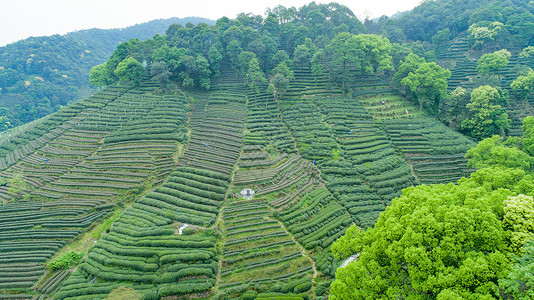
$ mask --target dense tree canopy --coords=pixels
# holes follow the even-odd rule
[[[467,131],[470,135],[479,139],[489,137],[495,134],[505,135],[510,126],[510,122],[508,118],[508,115],[502,105],[506,105],[506,98],[504,94],[497,89],[487,85],[476,88],[472,93],[470,101],[467,105],[469,112],[469,117],[462,122],[462,128]]]
[[[188,23],[211,22],[203,18],[171,18],[155,20],[121,29],[93,29],[76,31],[63,35],[57,35],[38,37],[33,37],[0,47],[0,107],[8,109],[0,114],[7,117],[11,126],[17,126],[47,115],[57,110],[68,103],[87,96],[91,91],[91,86],[100,86],[110,84],[110,81],[102,80],[102,66],[97,69],[100,75],[95,78],[95,70],[90,73],[91,68],[106,61],[116,48],[118,44],[133,38],[144,40],[151,38],[157,33],[164,33],[170,24],[177,23],[184,24]],[[94,78],[89,78],[89,74]]]
[[[133,57],[129,57],[120,62],[117,67],[114,71],[115,76],[117,76],[120,81],[131,81],[138,85],[140,78],[145,74],[145,70],[141,63],[134,58]]]
[[[524,75],[518,76],[516,80],[514,80],[510,86],[511,88],[516,94],[519,99],[525,99],[534,88],[534,72],[530,71],[527,75]]]
[[[485,54],[481,57],[478,61],[477,71],[481,74],[493,74],[491,75],[499,74],[499,80],[501,76],[500,71],[508,65],[510,57],[511,57],[511,53],[505,49],[503,49],[493,53]]]
[[[409,72],[400,82],[403,85],[408,87],[418,101],[420,110],[422,110],[425,101],[430,101],[434,113],[437,114],[438,112],[440,101],[446,94],[447,86],[447,79],[451,76],[451,72],[447,69],[444,69],[435,63],[428,63],[413,59],[404,62],[409,65],[404,69],[409,69],[413,66],[414,70]]]
[[[532,279],[524,273],[532,267],[532,245],[527,243],[534,237],[534,201],[532,197],[534,189],[531,164],[534,158],[511,143],[516,141],[504,142],[501,137],[495,136],[482,142],[468,152],[469,165],[480,169],[468,178],[459,179],[458,184],[424,185],[404,189],[401,197],[394,199],[391,205],[380,216],[374,228],[363,231],[355,226],[350,227],[344,236],[334,243],[332,250],[335,256],[341,259],[358,254],[357,260],[338,270],[331,289],[333,299],[373,299],[388,298],[433,299],[499,299],[503,297],[530,295],[528,290],[532,285]]]

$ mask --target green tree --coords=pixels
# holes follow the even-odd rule
[[[250,61],[254,58],[256,58],[256,55],[252,52],[248,51],[244,51],[239,54],[235,65],[236,73],[240,76],[246,77],[250,63]]]
[[[312,73],[314,76],[315,82],[317,83],[319,76],[322,75],[324,71],[323,62],[325,55],[324,49],[320,49],[316,51],[311,60],[311,67]]]
[[[393,80],[396,84],[401,85],[401,81],[405,78],[411,73],[415,73],[417,69],[418,69],[420,65],[426,62],[425,59],[413,53],[409,53],[401,63],[399,66],[397,71],[393,77]]]
[[[212,73],[210,69],[210,65],[207,59],[203,56],[199,54],[195,59],[195,63],[196,67],[195,69],[197,73],[194,77],[196,77],[199,83],[200,87],[206,90],[209,90],[211,86],[211,82],[210,78]]]
[[[317,48],[310,38],[306,38],[304,44],[298,45],[294,52],[293,60],[296,65],[304,67],[310,67],[313,56],[317,50]]]
[[[509,62],[510,56],[511,58],[511,53],[505,49],[504,49],[491,53],[485,54],[477,61],[477,70],[479,74],[487,74],[498,75],[499,81],[501,78],[501,70],[507,66]]]
[[[432,38],[432,43],[436,45],[436,51],[437,53],[441,53],[444,49],[443,49],[450,39],[451,35],[450,29],[448,28],[444,28],[446,29],[439,30]]]
[[[332,250],[335,256],[340,259],[359,253],[359,258],[345,267],[337,270],[335,280],[331,286],[332,299],[446,299],[455,294],[464,299],[493,299],[499,297],[498,280],[506,276],[510,262],[507,254],[506,231],[501,221],[503,203],[513,192],[500,186],[495,180],[499,180],[498,175],[485,169],[486,173],[482,172],[477,179],[461,179],[458,184],[438,185],[423,185],[404,189],[401,197],[394,199],[389,207],[380,215],[375,227],[362,231],[356,226],[349,227],[344,236],[332,245]],[[514,185],[523,178],[521,177],[510,183]]]
[[[420,110],[422,110],[424,102],[428,100],[432,102],[432,111],[437,115],[439,111],[440,100],[446,95],[447,86],[447,79],[451,76],[451,72],[447,69],[444,69],[435,63],[421,63],[414,72],[410,72],[406,77],[401,80],[401,84],[408,87],[411,92],[415,94],[415,97],[418,101]]]
[[[221,61],[223,57],[217,47],[213,46],[211,46],[209,50],[208,57],[208,59],[214,75],[216,78],[219,77],[220,73],[220,61]]]
[[[528,116],[523,119],[523,124],[522,129],[523,133],[522,142],[523,150],[527,153],[534,157],[534,117],[532,116]]]
[[[145,74],[145,70],[142,64],[133,57],[128,57],[118,64],[117,68],[115,69],[114,74],[122,81],[132,81],[135,85],[139,85],[141,77]]]
[[[289,79],[282,74],[280,73],[276,73],[273,77],[271,83],[274,87],[274,93],[275,99],[277,99],[286,92],[289,87]]]
[[[268,86],[267,91],[266,91],[268,95],[272,95],[274,100],[275,98],[275,88],[273,84],[271,82]],[[269,98],[269,97],[266,97],[266,102],[265,100],[266,108],[267,110],[267,106]]]
[[[534,299],[534,276],[531,274],[534,274],[534,241],[531,241],[522,248],[523,254],[515,258],[510,272],[507,277],[499,280],[499,286],[503,292],[505,299],[518,299],[525,300]]]
[[[168,66],[167,65],[164,61],[157,61],[159,62],[154,62],[150,67],[150,72],[151,76],[157,80],[160,84],[162,88],[165,88],[170,82],[170,78],[172,74],[169,70]]]
[[[256,101],[257,97],[257,93],[259,92],[259,85],[262,83],[267,81],[267,79],[262,75],[257,58],[252,58],[249,63],[248,71],[246,75],[247,83],[247,84],[254,92],[254,98]]]
[[[522,99],[526,99],[527,97],[532,91],[534,87],[534,72],[530,71],[527,75],[522,76],[518,76],[516,80],[514,80],[510,86],[512,90],[516,93],[517,98]]]
[[[280,74],[284,76],[285,78],[289,79],[293,79],[294,77],[294,72],[290,69],[285,61],[280,63],[272,70],[273,74],[273,75]]]
[[[529,59],[529,58],[534,56],[534,46],[527,46],[529,47],[525,47],[519,55],[519,58],[522,59]]]
[[[8,181],[10,186],[9,191],[11,193],[16,194],[17,199],[20,199],[25,190],[29,188],[29,186],[25,181],[23,178],[23,174],[21,173],[17,173]]]
[[[469,93],[465,89],[461,87],[457,87],[454,91],[451,92],[449,96],[450,102],[450,108],[448,113],[450,116],[450,122],[449,126],[453,127],[457,127],[460,114],[462,113],[464,108],[469,100]]]
[[[7,116],[3,115],[1,116],[0,117],[0,131],[3,131],[8,129],[12,127],[13,127]]]
[[[272,59],[272,62],[274,66],[278,66],[280,63],[285,62],[287,66],[291,65],[292,62],[289,56],[286,51],[282,50],[278,50],[276,54],[275,53]]]
[[[503,28],[504,25],[501,23],[496,21],[489,24],[487,26],[485,22],[478,22],[471,25],[468,30],[468,42],[471,44],[473,48],[482,49],[488,42],[493,41],[498,34]]]
[[[330,43],[327,47],[327,51],[330,53],[331,61],[329,66],[331,74],[336,74],[338,78],[341,78],[342,88],[343,92],[345,92],[349,76],[348,72],[350,65],[356,63],[356,57],[361,54],[357,50],[354,44],[348,41],[354,36],[347,32],[343,32],[338,34],[332,39]]]
[[[354,43],[358,50],[359,54],[363,54],[362,56],[358,55],[355,59],[358,65],[360,72],[367,75],[393,70],[391,53],[392,47],[390,41],[386,38],[378,35],[370,34],[359,34],[354,36],[353,36],[349,42],[350,44]]]
[[[462,122],[461,125],[462,129],[467,130],[474,138],[482,139],[497,134],[504,135],[510,126],[510,122],[504,108],[497,103],[502,103],[503,95],[495,88],[486,85],[478,87],[472,92],[470,101],[467,105],[469,112],[469,117]]]
[[[132,39],[128,41],[120,44],[119,44],[116,49],[106,63],[106,77],[108,81],[113,82],[120,80],[120,79],[115,72],[118,67],[118,65],[134,53],[140,48],[141,42],[137,39]]]
[[[166,44],[164,44],[159,47],[155,49],[152,55],[152,62],[158,62],[162,61],[166,63],[172,73],[176,76],[180,71],[181,66],[183,65],[182,61],[183,57],[187,55],[188,51],[184,48],[170,47]]]
[[[107,300],[139,300],[143,299],[143,297],[141,293],[132,288],[128,288],[123,286],[119,286],[121,287],[116,288],[111,291],[106,299]]]
[[[96,86],[104,86],[109,84],[110,83],[107,77],[106,76],[106,63],[92,67],[90,70],[89,79],[91,85]]]
[[[533,231],[534,233],[534,199],[530,196],[520,194],[519,196],[511,197],[503,201],[504,213],[503,226],[505,230],[505,237],[510,248],[510,251],[516,254],[520,254],[523,249],[521,249],[526,242],[528,242],[534,238]]]
[[[531,167],[534,162],[533,158],[523,151],[516,147],[511,147],[507,145],[502,137],[497,135],[495,135],[479,142],[476,147],[469,149],[466,154],[466,158],[469,158],[468,166],[479,169],[491,167],[509,168],[520,169],[526,171],[530,171]]]
[[[243,51],[239,44],[239,42],[235,40],[233,40],[227,45],[226,49],[226,53],[231,63],[235,66],[237,63],[238,58],[239,54]]]

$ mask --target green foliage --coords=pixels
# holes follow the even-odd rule
[[[451,72],[447,69],[444,69],[435,63],[426,63],[412,56],[409,56],[410,60],[406,69],[408,69],[418,64],[418,65],[414,72],[410,72],[399,82],[403,85],[408,87],[411,92],[415,94],[418,100],[420,109],[422,111],[425,100],[431,101],[432,106],[432,110],[436,115],[439,109],[440,101],[446,94],[447,86],[447,79],[451,76]]]
[[[317,50],[317,48],[310,38],[306,38],[304,44],[298,46],[295,50],[293,60],[296,65],[306,67],[310,67],[311,65],[311,61],[314,55]]]
[[[284,76],[285,78],[289,79],[293,79],[294,77],[294,72],[291,70],[290,69],[286,61],[281,61],[274,69],[273,67],[272,73],[273,75],[280,74]]]
[[[89,74],[89,81],[91,85],[96,86],[104,86],[108,84],[109,83],[107,80],[105,72],[106,68],[106,64],[102,64],[92,67]]]
[[[135,85],[139,85],[141,77],[145,74],[145,70],[141,63],[132,57],[128,57],[119,63],[117,67],[113,73],[122,81],[132,81]]]
[[[259,66],[258,59],[254,58],[250,60],[247,75],[246,73],[247,84],[250,88],[251,87],[254,92],[255,98],[255,100],[259,91],[259,85],[262,83],[267,81],[267,80],[262,74]]]
[[[448,112],[447,112],[450,117],[451,123],[450,127],[459,127],[458,120],[461,119],[461,115],[463,115],[464,109],[469,100],[470,94],[465,89],[461,87],[457,87],[455,90],[450,93],[449,98],[450,99],[449,106],[450,108]]]
[[[279,97],[278,96],[278,95],[282,95],[289,87],[289,79],[288,79],[278,72],[273,78],[272,83],[275,89],[275,98]]]
[[[469,112],[469,117],[461,123],[462,129],[467,130],[470,134],[472,136],[479,139],[489,137],[495,134],[505,135],[510,126],[510,122],[504,108],[497,103],[502,103],[505,96],[497,89],[487,85],[478,87],[472,92],[470,101],[467,105]]]
[[[519,55],[519,58],[523,59],[527,59],[533,56],[534,56],[534,46],[528,46],[523,49]]]
[[[9,180],[9,186],[10,184],[9,192],[12,193],[16,194],[17,198],[21,198],[22,194],[29,186],[23,178],[23,174],[21,173],[17,173],[10,179]]]
[[[322,62],[323,61],[325,57],[325,53],[323,49],[318,49],[314,54],[312,58],[310,63],[311,65],[312,74],[314,75],[316,81],[317,81],[319,76],[324,72],[324,68]]]
[[[510,86],[512,90],[513,91],[514,91],[519,99],[526,99],[529,94],[534,88],[534,72],[530,71],[527,75],[519,76],[518,76],[516,80],[514,80]]]
[[[58,269],[67,269],[72,267],[78,264],[83,257],[83,253],[78,253],[74,251],[69,251],[64,253],[58,257],[54,260],[47,264],[47,269],[52,270],[52,271]]]
[[[411,73],[415,73],[417,69],[418,69],[420,65],[426,62],[424,58],[422,58],[417,55],[413,53],[409,53],[406,57],[401,63],[397,71],[393,77],[393,81],[398,84],[401,84],[401,81],[405,78]]]
[[[381,73],[393,69],[391,52],[392,48],[391,44],[387,38],[372,34],[362,34],[354,35],[348,32],[342,32],[335,36],[328,45],[326,49],[331,59],[330,72],[336,75],[338,80],[342,82],[342,89],[345,90],[348,78],[349,67],[354,65],[361,74],[370,74]]]
[[[522,132],[523,130],[523,139],[522,137],[523,150],[532,156],[534,156],[534,117],[530,116],[527,116],[523,121]]]
[[[150,68],[150,75],[158,81],[163,88],[165,88],[170,81],[170,78],[172,74],[169,70],[168,66],[166,65],[168,64],[163,61],[159,61],[153,63]]]
[[[437,51],[437,52],[441,52],[442,45],[443,45],[449,41],[451,36],[451,33],[449,28],[446,28],[439,31],[433,36],[432,37],[432,42],[436,45]]]
[[[534,278],[532,275],[534,271],[534,241],[531,241],[524,245],[522,255],[514,259],[514,263],[511,268],[510,272],[507,277],[499,280],[499,286],[503,291],[503,295],[509,299],[518,299],[525,300],[534,298]]]
[[[471,25],[468,30],[468,40],[471,44],[473,48],[481,48],[487,43],[494,40],[499,33],[503,28],[503,24],[500,22],[493,22],[489,24],[485,22],[478,22]]]
[[[382,73],[393,69],[392,65],[391,48],[391,44],[387,38],[381,36],[370,34],[358,34],[352,38],[349,42],[359,49],[359,54],[363,54],[363,56],[358,56],[357,60],[359,68],[362,74],[369,74]]]
[[[510,197],[503,201],[504,211],[504,215],[503,226],[506,231],[505,237],[512,253],[518,254],[522,251],[521,248],[526,242],[528,242],[534,238],[534,200],[532,196],[520,195],[514,197]]]
[[[521,169],[525,171],[531,171],[531,166],[534,162],[533,158],[526,153],[516,147],[510,147],[506,145],[502,137],[495,135],[493,137],[485,139],[479,142],[477,146],[468,150],[465,158],[469,158],[468,165],[471,167],[479,169],[494,166],[505,168],[514,168]]]
[[[334,299],[356,299],[390,297],[411,297],[424,293],[430,296],[444,299],[455,294],[467,299],[478,299],[484,295],[499,296],[497,281],[505,277],[510,264],[507,254],[507,234],[515,229],[510,229],[502,221],[503,207],[513,193],[500,184],[498,170],[485,169],[474,173],[482,172],[484,178],[461,179],[458,184],[421,186],[404,189],[402,197],[395,199],[380,217],[374,228],[363,231],[354,226],[348,229],[346,235],[333,244],[332,250],[336,257],[343,258],[360,252],[358,260],[337,271],[336,278],[331,288]],[[511,186],[516,184],[523,178],[524,174],[511,180]]]
[[[498,74],[500,79],[500,71],[508,65],[510,57],[511,57],[511,53],[505,49],[503,49],[493,53],[485,54],[478,60],[477,64],[477,70],[479,74],[494,74],[492,75]]]

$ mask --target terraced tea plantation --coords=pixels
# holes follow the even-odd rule
[[[372,226],[382,211],[404,188],[421,183],[448,183],[470,173],[463,156],[473,142],[426,116],[395,92],[387,83],[376,77],[358,77],[353,96],[343,96],[324,76],[314,77],[309,69],[298,69],[287,93],[277,99],[265,92],[255,93],[247,89],[233,71],[225,67],[217,84],[208,92],[160,94],[156,81],[144,80],[140,87],[125,85],[111,86],[44,119],[2,134],[0,142],[0,177],[8,183],[0,187],[0,299],[102,299],[119,287],[133,288],[150,300],[170,296],[181,298],[258,299],[316,299],[327,297],[329,286],[340,263],[331,254],[330,247],[353,223],[363,228]],[[45,268],[52,261],[56,261],[69,251],[81,252],[83,256],[78,264],[57,269]]]

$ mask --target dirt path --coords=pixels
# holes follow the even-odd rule
[[[314,273],[312,280],[312,283],[315,283],[315,279],[318,275],[317,269],[316,268],[315,261],[306,253],[304,248],[294,237],[286,228],[282,222],[276,219],[268,217],[265,217],[266,219],[278,222],[281,227],[290,237],[295,243],[298,247],[301,254],[305,257],[311,262]]]

